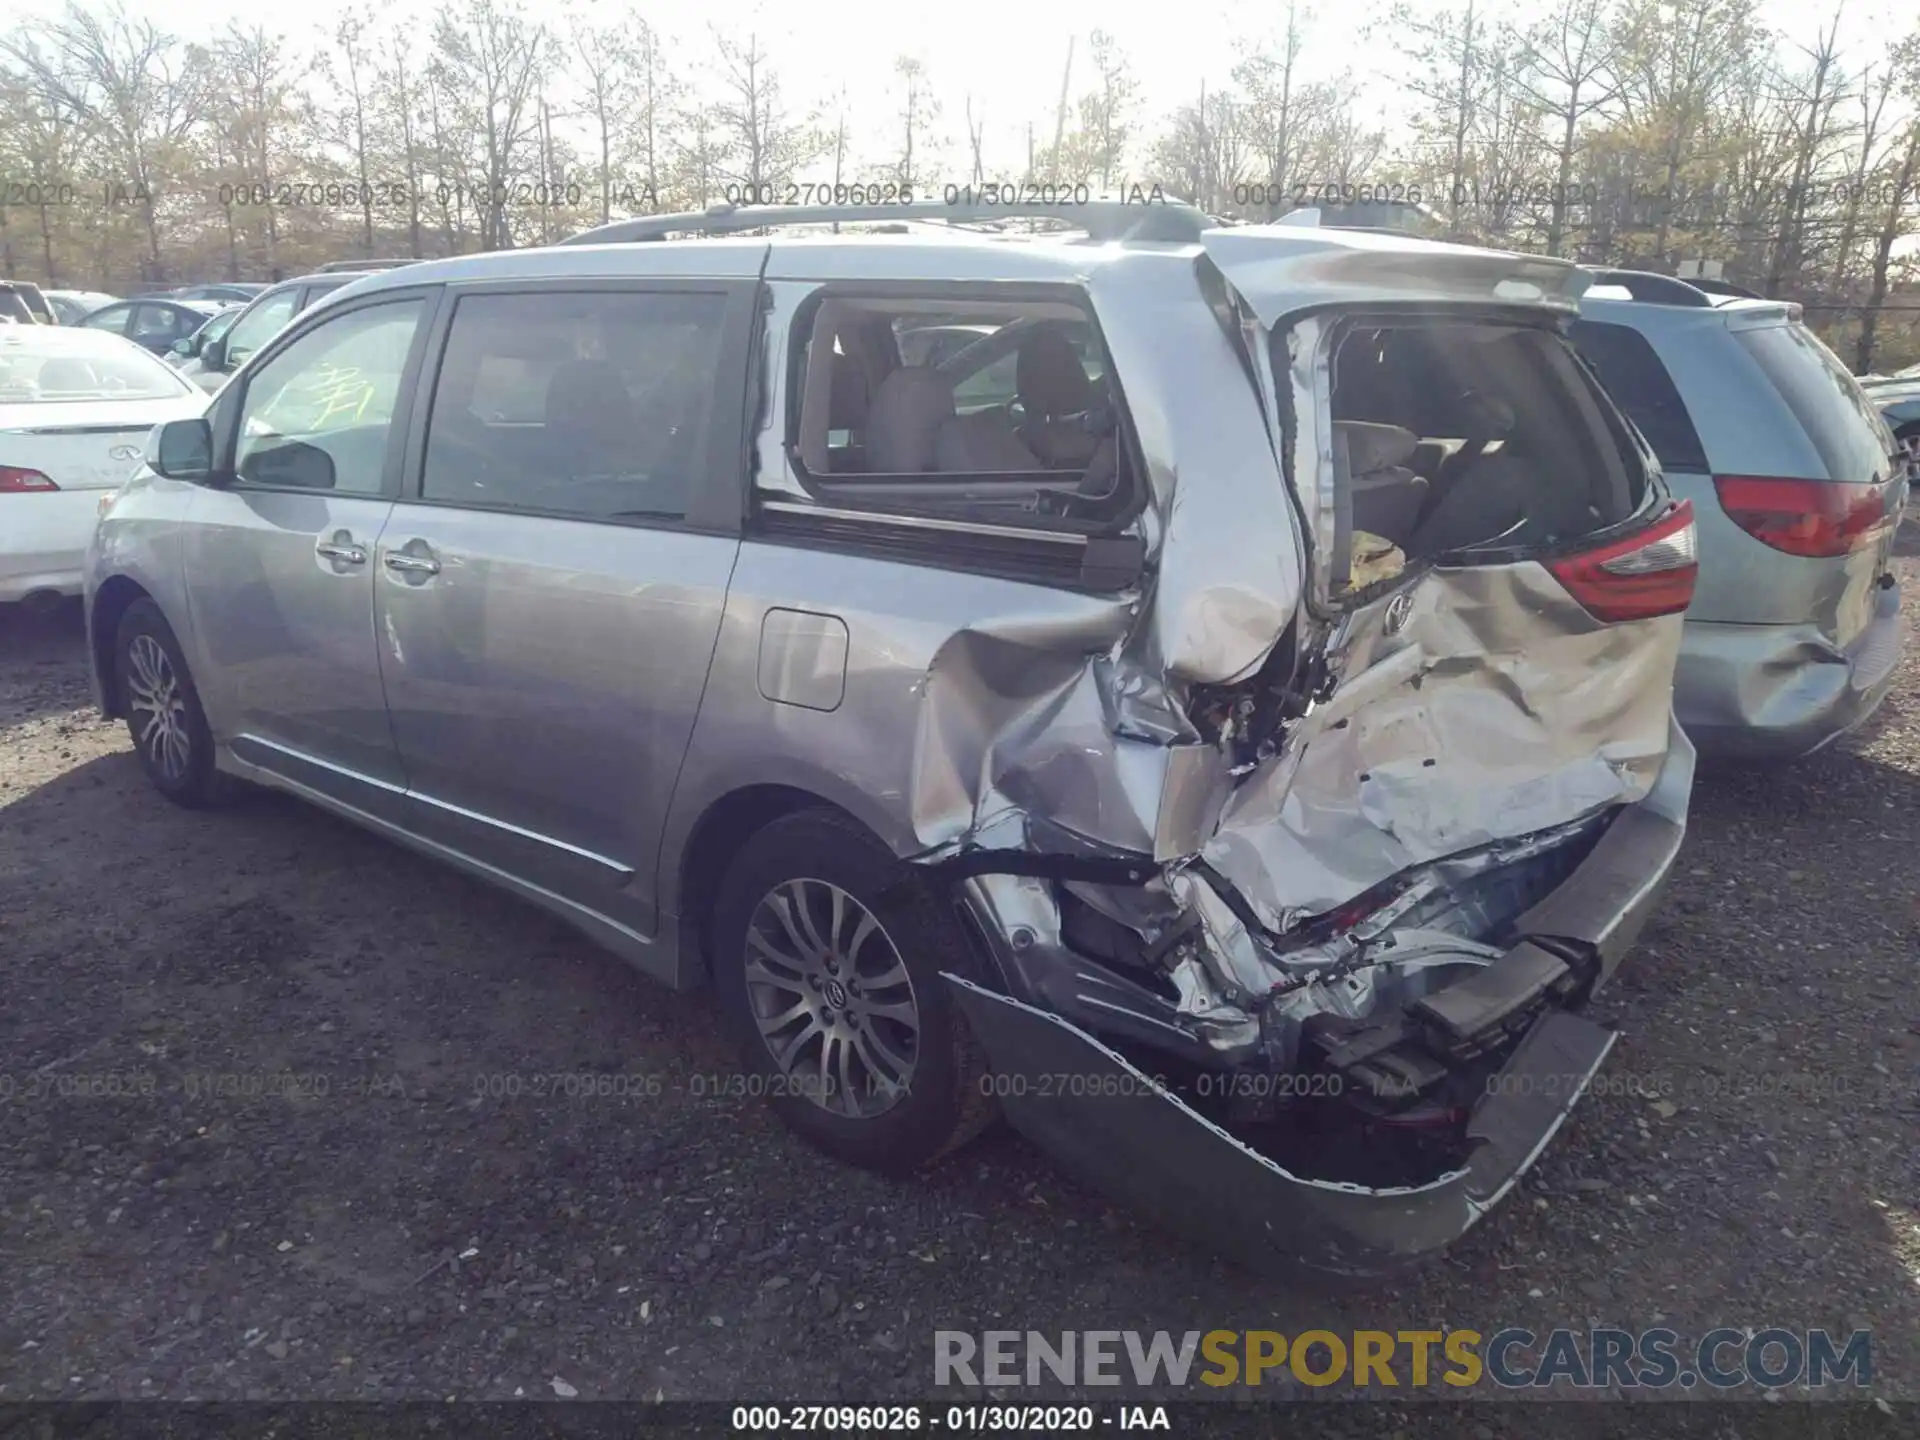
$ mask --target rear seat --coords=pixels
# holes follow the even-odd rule
[[[1351,528],[1377,535],[1404,548],[1425,504],[1429,483],[1408,465],[1420,443],[1415,433],[1394,425],[1362,421],[1336,421],[1333,425],[1333,456],[1336,477],[1351,498]]]

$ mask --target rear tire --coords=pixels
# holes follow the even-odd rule
[[[130,605],[120,620],[115,640],[115,676],[134,749],[150,781],[165,797],[186,808],[195,809],[217,803],[227,791],[214,762],[214,741],[179,643],[156,603],[144,598]]]
[[[942,971],[965,972],[970,960],[958,920],[870,833],[839,812],[819,809],[792,813],[771,822],[742,845],[719,886],[711,927],[715,987],[739,1042],[744,1072],[786,1124],[818,1148],[846,1163],[890,1174],[907,1173],[972,1140],[994,1117],[983,1055],[951,999]]]

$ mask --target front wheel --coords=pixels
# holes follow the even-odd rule
[[[116,676],[132,742],[142,768],[156,788],[169,799],[187,808],[202,808],[218,799],[224,787],[215,766],[212,734],[176,637],[159,609],[151,600],[141,599],[130,606],[121,619],[116,636]]]
[[[941,971],[964,970],[968,960],[958,919],[924,890],[884,846],[850,819],[830,810],[807,810],[775,819],[739,850],[719,889],[711,932],[716,989],[738,1037],[745,1071],[787,1124],[817,1147],[845,1162],[889,1173],[908,1172],[971,1140],[993,1117],[982,1055],[948,994]]]

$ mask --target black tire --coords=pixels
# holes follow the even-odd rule
[[[139,762],[156,789],[175,803],[193,810],[216,804],[228,790],[214,763],[215,743],[179,643],[156,603],[144,598],[129,606],[118,625],[115,642],[115,676],[120,702]],[[166,725],[155,725],[153,706],[143,703],[161,693],[154,683],[157,669],[159,679],[172,682],[172,745],[165,738]],[[153,647],[164,657],[164,667],[156,666]]]
[[[945,970],[966,974],[970,959],[958,916],[943,906],[875,837],[840,812],[821,809],[790,813],[767,824],[738,850],[718,889],[710,932],[715,988],[740,1046],[743,1070],[785,1123],[816,1147],[846,1163],[898,1176],[925,1165],[976,1137],[998,1113],[985,1085],[986,1062],[939,975]],[[789,973],[768,962],[765,938],[782,939],[776,922],[810,897],[818,932],[832,929],[831,894],[816,887],[835,887],[878,921],[881,932],[841,945],[861,929],[854,909],[831,944],[844,976],[853,978],[830,1008],[807,1011],[770,1041],[757,1018],[794,994],[793,1010],[826,1006],[828,992],[769,984],[771,973]],[[876,1057],[904,1057],[904,1029],[877,1010],[897,1011],[910,1004],[918,1025],[905,1084],[866,1064]],[[826,1031],[796,1046],[793,1071],[777,1061],[773,1048],[825,1017],[849,1037],[830,1040]],[[884,980],[895,957],[908,980],[861,991],[856,978]],[[829,1108],[828,1099],[843,1107],[883,1104],[876,1113],[853,1115]],[[749,929],[757,925],[756,950],[749,952]],[[875,995],[897,1002],[881,1008]]]

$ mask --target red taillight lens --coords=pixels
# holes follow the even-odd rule
[[[0,493],[35,493],[55,491],[59,488],[50,478],[38,471],[17,467],[0,465]]]
[[[1610,624],[1682,612],[1690,605],[1698,573],[1696,537],[1691,504],[1683,499],[1650,527],[1597,549],[1545,562],[1550,570],[1574,598],[1597,619]]]
[[[1868,483],[1847,483],[1788,478],[1716,475],[1714,484],[1722,509],[1739,528],[1773,549],[1801,557],[1839,557],[1864,547],[1877,537],[1888,523],[1887,502],[1889,487]]]

